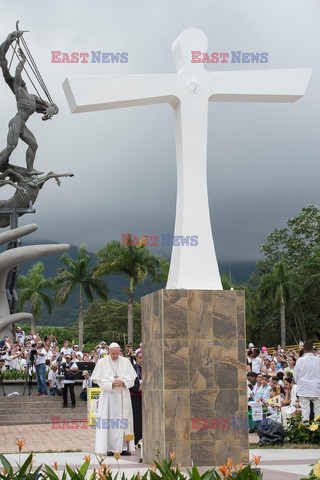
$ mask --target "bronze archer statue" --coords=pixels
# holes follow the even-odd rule
[[[9,121],[9,131],[7,137],[7,145],[0,153],[0,169],[6,169],[11,154],[16,147],[18,143],[19,138],[28,145],[26,155],[27,175],[38,173],[33,167],[36,151],[38,146],[35,137],[26,125],[27,120],[35,112],[44,114],[41,120],[47,120],[53,118],[51,117],[59,112],[58,108],[54,103],[50,104],[36,95],[29,93],[22,77],[22,73],[27,59],[20,47],[18,51],[20,59],[15,71],[15,77],[10,74],[6,57],[9,48],[16,39],[17,43],[24,31],[18,30],[9,34],[7,38],[0,47],[0,64],[3,74],[5,80],[15,95],[17,104],[17,114]]]

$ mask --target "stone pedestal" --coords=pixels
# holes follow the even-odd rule
[[[156,448],[160,448],[159,458],[169,458],[170,451],[175,451],[177,460],[183,467],[191,464],[213,466],[225,463],[229,455],[236,463],[248,463],[247,389],[246,385],[244,291],[176,290],[160,290],[142,298],[143,385],[143,459],[145,463],[153,464]]]

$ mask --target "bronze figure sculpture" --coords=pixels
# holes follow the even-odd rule
[[[67,251],[69,245],[37,245],[20,247],[19,237],[30,233],[38,228],[35,224],[18,228],[18,217],[27,213],[35,213],[33,206],[43,185],[50,179],[54,178],[60,187],[60,177],[72,177],[73,173],[56,174],[52,171],[45,175],[33,168],[38,145],[35,137],[26,124],[31,115],[35,113],[43,114],[42,120],[46,121],[50,119],[60,111],[52,100],[43,80],[23,37],[24,31],[18,29],[18,21],[16,30],[9,34],[6,39],[0,46],[0,65],[5,81],[15,95],[17,112],[10,121],[6,147],[0,153],[0,186],[9,185],[15,188],[14,194],[8,199],[0,200],[0,228],[10,226],[11,230],[0,234],[0,245],[8,242],[7,251],[0,254],[0,338],[6,335],[10,337],[12,324],[18,321],[31,319],[32,315],[28,313],[16,313],[18,299],[16,289],[16,283],[18,272],[18,265],[25,261],[37,258],[43,255]],[[9,159],[18,144],[20,138],[27,145],[26,158],[26,167],[10,164]],[[32,81],[26,68],[27,63],[47,97],[48,101],[42,99],[37,89]],[[23,77],[25,73],[38,94],[29,93]],[[14,55],[19,59],[12,76],[10,69]],[[8,63],[7,54],[11,47],[13,51],[12,60]]]

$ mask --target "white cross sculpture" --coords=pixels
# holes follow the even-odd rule
[[[203,63],[191,63],[191,51],[207,52],[207,35],[195,28],[190,28],[183,31],[171,47],[177,71],[177,74],[138,74],[91,76],[68,78],[62,84],[72,113],[76,113],[163,103],[168,103],[174,108],[177,167],[177,189],[176,214],[174,235],[183,237],[198,235],[198,246],[173,246],[167,288],[220,290],[222,288],[214,246],[210,220],[207,190],[207,177],[206,173],[207,153],[208,101],[231,102],[294,102],[304,96],[312,70],[301,69],[251,70],[207,72]]]

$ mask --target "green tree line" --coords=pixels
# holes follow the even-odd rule
[[[78,294],[78,342],[81,347],[85,341],[101,341],[99,334],[110,334],[110,338],[115,339],[115,333],[129,343],[140,342],[140,305],[134,309],[134,291],[138,283],[143,283],[149,275],[156,282],[163,281],[168,262],[161,256],[151,254],[146,245],[142,242],[138,245],[133,244],[132,235],[128,233],[126,245],[122,245],[119,241],[112,241],[96,253],[97,259],[95,266],[90,267],[90,258],[83,243],[79,248],[76,259],[72,259],[68,253],[61,256],[60,261],[64,266],[58,269],[55,278],[45,278],[43,274],[43,265],[40,261],[33,265],[26,275],[21,275],[18,280],[17,285],[19,293],[19,301],[18,308],[21,312],[25,307],[29,308],[33,314],[33,321],[31,326],[34,330],[36,319],[41,317],[44,308],[46,308],[50,314],[54,303],[60,306],[64,305],[68,300],[72,291],[76,290]],[[103,277],[111,274],[125,274],[128,279],[128,298],[126,318],[126,330],[123,325],[124,319],[122,302],[107,302],[108,287]],[[86,325],[84,338],[84,309],[83,300],[85,296],[90,305],[86,313]],[[94,333],[94,339],[90,333],[91,329]],[[100,328],[96,328],[99,323]]]
[[[71,290],[78,290],[78,307],[77,332],[80,346],[83,342],[97,343],[103,339],[108,342],[115,340],[137,344],[140,342],[140,302],[134,302],[134,292],[137,284],[145,281],[148,275],[154,282],[165,282],[168,272],[168,262],[160,256],[152,255],[144,244],[135,245],[129,240],[133,237],[129,234],[126,246],[117,241],[112,241],[96,253],[96,264],[90,267],[89,258],[84,245],[79,246],[77,259],[71,259],[68,253],[61,257],[62,267],[58,269],[55,279],[46,279],[43,275],[43,266],[39,262],[30,269],[26,276],[20,276],[18,281],[20,310],[29,304],[35,318],[40,318],[43,308],[50,310],[54,304],[62,305],[69,300]],[[272,231],[260,249],[263,258],[257,262],[257,268],[245,284],[235,285],[229,275],[222,275],[223,289],[244,289],[246,293],[246,311],[247,339],[258,345],[265,344],[269,346],[292,344],[306,339],[320,341],[320,208],[309,204],[295,217],[288,220],[286,227]],[[128,304],[114,300],[107,301],[108,289],[106,282],[110,274],[125,274],[128,280],[127,288]],[[83,297],[87,298],[88,308],[84,309]],[[155,283],[154,290],[159,287]]]
[[[320,208],[311,204],[302,209],[298,215],[288,220],[286,226],[281,229],[276,229],[268,235],[266,242],[259,248],[264,257],[257,262],[257,272],[253,273],[246,284],[240,288],[246,289],[247,329],[247,338],[259,344],[276,345],[280,343],[283,347],[287,344],[295,344],[302,340],[319,341],[320,335]]]

